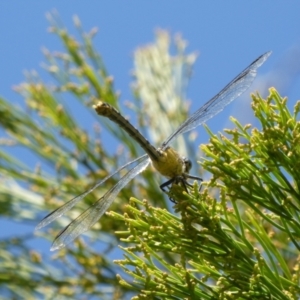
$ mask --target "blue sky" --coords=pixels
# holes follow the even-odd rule
[[[95,45],[102,55],[109,71],[115,77],[115,88],[121,91],[121,101],[132,99],[130,89],[133,52],[137,47],[154,41],[154,30],[158,28],[166,29],[173,33],[180,33],[189,43],[188,52],[198,51],[199,55],[187,96],[192,102],[192,110],[197,109],[216,93],[261,54],[272,49],[272,55],[259,71],[258,82],[249,90],[253,91],[257,86],[266,87],[273,86],[278,87],[281,93],[290,97],[291,105],[300,97],[299,75],[300,67],[300,2],[292,1],[287,2],[281,1],[172,1],[165,1],[50,1],[2,1],[0,5],[0,34],[1,38],[0,75],[0,95],[13,102],[21,99],[12,89],[13,86],[24,81],[23,71],[36,69],[43,79],[45,72],[40,68],[43,59],[41,48],[45,47],[52,51],[62,49],[60,42],[55,36],[47,32],[49,24],[45,16],[47,12],[57,10],[61,19],[70,32],[75,32],[72,17],[78,15],[86,32],[94,27],[99,27],[99,32],[94,41]],[[222,130],[230,115],[246,119],[250,110],[250,100],[247,94],[242,102],[236,101],[219,116],[207,123],[215,132]],[[203,128],[198,130],[204,135],[203,142],[207,142]],[[21,227],[15,227],[17,232]],[[243,110],[238,107],[242,104]]]
[[[198,51],[200,55],[196,64],[188,95],[193,104],[192,109],[196,109],[216,93],[235,76],[258,56],[267,51],[272,50],[273,54],[265,65],[259,71],[259,76],[287,66],[285,62],[291,55],[286,53],[296,48],[292,65],[297,64],[297,51],[300,58],[300,19],[298,15],[300,5],[297,1],[287,3],[280,1],[248,1],[212,2],[192,1],[184,3],[180,1],[134,1],[130,2],[112,1],[72,1],[72,6],[68,2],[52,1],[27,1],[21,2],[12,1],[0,3],[0,31],[1,41],[0,72],[1,84],[0,95],[12,100],[20,99],[12,90],[12,86],[24,80],[23,71],[35,69],[43,76],[44,72],[40,68],[43,58],[41,48],[45,47],[51,50],[61,50],[61,44],[55,36],[47,32],[49,24],[45,17],[46,13],[56,9],[65,25],[70,31],[75,33],[72,18],[76,13],[81,20],[84,28],[88,30],[96,26],[100,29],[94,43],[102,55],[110,73],[114,76],[116,88],[122,92],[121,102],[131,98],[130,87],[133,51],[139,46],[153,41],[155,29],[162,28],[174,33],[180,32],[189,43],[188,51]],[[297,95],[297,86],[293,80],[297,76],[292,76],[284,86],[280,86],[282,77],[270,83],[279,86],[284,95]]]

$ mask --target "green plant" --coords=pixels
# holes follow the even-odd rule
[[[125,299],[132,296],[136,299],[297,299],[299,295],[299,173],[299,124],[296,119],[299,105],[295,106],[294,116],[290,114],[283,99],[273,89],[266,102],[255,95],[253,108],[262,125],[262,130],[243,126],[235,120],[236,129],[227,132],[231,138],[211,135],[211,144],[201,146],[207,157],[201,164],[204,170],[213,174],[211,180],[204,182],[200,193],[196,184],[189,194],[183,193],[182,188],[174,185],[171,191],[177,214],[167,211],[169,203],[159,189],[156,175],[149,169],[124,188],[112,206],[110,216],[105,216],[88,233],[88,244],[81,238],[74,241],[74,246],[57,252],[51,257],[33,248],[29,242],[34,238],[33,233],[5,238],[0,241],[0,292],[12,298],[87,298],[95,296],[102,299]],[[118,93],[101,57],[94,48],[92,40],[96,30],[84,34],[77,17],[75,23],[82,41],[80,42],[71,35],[50,15],[51,29],[63,42],[65,53],[44,52],[47,62],[45,68],[55,81],[50,85],[45,83],[35,74],[28,74],[26,82],[15,88],[24,97],[26,105],[13,105],[8,100],[0,98],[0,123],[5,132],[0,151],[0,214],[8,219],[36,225],[43,215],[80,193],[124,163],[140,154],[140,148],[124,133],[107,120],[101,118],[101,128],[96,124],[92,134],[82,129],[80,118],[87,117],[98,125],[99,118],[91,107],[94,98],[108,102],[121,110]],[[127,112],[132,110],[137,114],[139,128],[158,145],[165,136],[158,135],[160,126],[171,132],[187,117],[188,106],[185,101],[185,92],[196,54],[185,54],[185,43],[178,35],[174,42],[174,54],[170,55],[171,39],[165,31],[158,31],[155,44],[136,50],[133,91],[136,101],[126,103]],[[69,215],[73,218],[99,198],[119,178],[113,178],[85,198]],[[121,145],[114,153],[103,144],[102,127],[114,136]],[[68,221],[63,217],[39,235],[51,240]],[[122,268],[117,268],[110,257],[120,241],[115,237],[116,230],[121,239],[125,259],[115,261]],[[192,156],[192,144],[183,138],[173,147]],[[132,194],[135,194],[123,215],[124,205]],[[72,111],[80,107],[80,117],[74,118]],[[31,156],[39,162],[34,165],[27,159]],[[14,147],[18,148],[17,156],[13,154]]]
[[[119,96],[114,87],[113,80],[106,69],[101,56],[97,53],[93,45],[94,29],[89,33],[84,33],[77,17],[75,21],[80,41],[74,37],[63,27],[55,16],[49,15],[51,30],[62,41],[65,51],[61,53],[44,50],[46,62],[44,68],[52,77],[52,84],[45,84],[36,72],[27,74],[26,81],[15,88],[25,101],[17,105],[6,99],[0,98],[0,125],[5,131],[0,150],[0,213],[3,218],[31,225],[32,233],[23,235],[13,236],[0,240],[0,293],[7,295],[11,298],[23,297],[27,299],[46,298],[55,298],[58,294],[61,298],[88,297],[97,296],[103,299],[123,299],[132,293],[132,289],[120,286],[115,275],[122,270],[113,264],[111,257],[119,242],[115,237],[114,231],[124,228],[124,223],[105,216],[86,234],[90,238],[88,244],[81,238],[75,241],[75,245],[56,253],[50,258],[48,253],[42,253],[31,246],[34,236],[33,229],[46,213],[51,211],[85,190],[112,172],[119,166],[141,154],[139,146],[122,131],[108,120],[99,117],[92,108],[94,98],[101,99],[115,106],[124,113],[124,107],[119,107]],[[175,42],[175,52],[173,57],[170,53],[171,41],[167,32],[159,31],[154,45],[140,48],[135,52],[135,64],[133,90],[136,102],[126,103],[125,112],[135,111],[139,117],[145,108],[141,99],[159,103],[157,96],[165,95],[164,87],[171,98],[167,105],[173,104],[174,110],[161,107],[156,113],[163,120],[168,120],[167,125],[174,128],[187,116],[187,108],[182,105],[188,77],[195,59],[195,54],[188,55],[184,53],[184,41],[178,37]],[[158,178],[151,170],[147,170],[124,188],[110,209],[120,212],[132,194],[153,199],[153,204],[162,207],[167,207],[168,203],[159,189]],[[100,197],[110,187],[117,183],[118,177],[114,177],[89,195],[68,214],[69,218],[74,218]],[[51,241],[55,236],[69,221],[65,216],[37,234]],[[114,151],[103,143],[103,128],[116,138],[118,145]],[[138,118],[139,128],[146,134],[149,127],[143,121],[151,121],[151,115],[143,114],[144,118]],[[174,78],[169,78],[173,71],[182,70],[175,77],[183,87],[175,90]],[[82,118],[89,119],[88,128],[94,126],[94,130],[89,132],[82,128]],[[146,85],[148,81],[145,76],[155,77],[151,87]],[[153,134],[158,125],[152,124]],[[187,145],[181,139],[181,147]],[[159,137],[152,136],[157,143]],[[175,108],[181,105],[181,111]],[[74,113],[75,108],[80,115]]]
[[[300,226],[299,220],[300,201],[299,184],[300,124],[297,120],[300,102],[295,105],[294,114],[291,114],[286,106],[287,101],[279,96],[275,89],[271,89],[267,101],[253,95],[253,110],[261,125],[262,129],[253,128],[249,125],[243,127],[238,121],[232,118],[236,128],[232,130],[226,130],[228,137],[223,135],[215,136],[207,129],[212,138],[210,144],[201,146],[207,158],[201,164],[204,169],[212,174],[212,178],[204,184],[200,193],[196,184],[191,194],[182,193],[182,188],[173,192],[173,198],[178,202],[175,206],[178,216],[166,210],[132,198],[124,216],[111,212],[114,218],[124,220],[128,225],[128,230],[119,233],[130,246],[122,249],[126,252],[124,260],[117,261],[134,281],[119,280],[122,285],[135,288],[139,295],[132,299],[299,299],[300,293],[299,250]],[[175,263],[170,261],[169,256],[175,257]]]

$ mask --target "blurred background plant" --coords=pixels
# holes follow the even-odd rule
[[[132,296],[136,299],[299,299],[299,285],[299,140],[298,103],[292,115],[285,106],[286,100],[281,98],[274,89],[266,101],[255,95],[253,109],[262,126],[262,130],[245,126],[233,119],[236,129],[226,131],[228,136],[215,136],[207,129],[211,136],[211,144],[201,146],[207,158],[202,161],[202,167],[213,175],[203,186],[200,194],[197,183],[189,195],[183,194],[181,189],[174,186],[172,197],[177,200],[175,207],[177,214],[168,210],[170,203],[159,189],[160,176],[148,169],[122,190],[112,206],[110,216],[104,216],[86,235],[89,239],[79,238],[70,247],[51,254],[36,250],[30,242],[34,239],[34,233],[9,237],[0,241],[0,294],[9,299],[82,299],[127,299]],[[65,50],[59,53],[45,50],[45,68],[52,77],[51,84],[44,83],[35,72],[28,74],[26,81],[15,88],[26,101],[18,106],[12,105],[9,100],[0,98],[0,125],[4,129],[0,152],[0,212],[2,217],[25,224],[36,225],[43,216],[85,190],[120,166],[142,154],[140,147],[120,129],[104,118],[100,119],[92,109],[93,99],[100,99],[111,104],[127,116],[138,116],[132,122],[157,145],[187,117],[189,108],[185,93],[196,57],[195,53],[185,54],[186,43],[179,35],[172,39],[166,31],[158,31],[154,43],[136,50],[134,56],[133,87],[134,101],[119,102],[119,94],[115,91],[113,77],[109,74],[99,53],[94,49],[92,40],[97,30],[84,33],[78,18],[74,19],[79,35],[78,39],[72,37],[55,16],[49,15],[51,31],[61,39]],[[90,194],[69,213],[37,234],[51,241],[60,230],[118,181],[117,176]],[[191,136],[179,139],[174,147],[196,162]],[[83,118],[90,120],[90,127],[83,129],[81,124]],[[106,145],[107,134],[115,138],[114,144]],[[38,162],[33,167],[27,160],[32,155]],[[73,112],[79,106],[81,115],[76,117]],[[116,247],[122,245],[123,253],[116,253]]]
[[[188,111],[185,93],[196,56],[195,54],[185,54],[185,41],[178,35],[173,41],[166,31],[157,31],[155,42],[145,47],[138,48],[134,54],[133,87],[134,101],[126,101],[124,106],[119,100],[119,94],[114,88],[114,80],[107,70],[101,56],[93,46],[93,38],[97,32],[94,28],[88,33],[84,32],[78,18],[73,19],[78,32],[78,38],[71,36],[61,23],[57,15],[52,14],[47,16],[51,24],[50,31],[58,36],[64,47],[64,52],[51,52],[45,48],[45,60],[44,69],[50,74],[51,82],[46,84],[40,78],[37,72],[27,73],[26,81],[14,88],[25,99],[19,106],[11,104],[9,100],[0,98],[0,123],[3,130],[0,153],[0,209],[1,217],[24,224],[36,225],[46,214],[87,189],[123,164],[135,158],[142,153],[140,147],[121,130],[108,120],[98,117],[92,107],[94,99],[100,99],[111,104],[127,116],[137,115],[137,127],[157,145],[186,118]],[[132,293],[132,288],[119,285],[115,275],[119,272],[124,275],[119,267],[113,264],[113,260],[119,240],[115,237],[114,231],[124,228],[124,222],[103,216],[100,222],[87,233],[89,239],[86,244],[82,238],[75,240],[75,246],[50,255],[36,250],[32,245],[34,233],[8,237],[0,241],[0,293],[10,298],[43,299],[57,297],[76,298],[97,296],[103,299],[124,299]],[[160,177],[153,174],[152,170],[148,170],[124,188],[112,205],[111,209],[121,213],[130,196],[151,199],[154,205],[166,208],[169,204],[159,188]],[[111,179],[105,184],[89,195],[70,212],[67,217],[61,218],[45,230],[35,233],[52,241],[60,230],[116,183],[119,177]],[[188,142],[181,137],[178,147],[186,154],[194,155]],[[84,129],[81,125],[83,118],[88,119],[90,126]],[[108,134],[116,139],[110,144],[106,144]],[[80,108],[80,116],[73,114],[75,109]],[[32,157],[36,160],[35,166],[29,162]]]

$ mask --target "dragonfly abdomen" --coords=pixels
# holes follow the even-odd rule
[[[155,147],[150,144],[150,143],[137,129],[112,106],[108,103],[99,101],[95,106],[94,104],[94,108],[99,115],[109,118],[111,120],[116,123],[128,133],[135,141],[139,143],[142,148],[144,149],[151,159],[153,161],[154,161],[158,160],[161,154],[160,153]]]

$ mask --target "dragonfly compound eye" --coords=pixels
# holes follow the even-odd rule
[[[190,173],[188,172],[190,171],[192,167],[192,163],[190,159],[184,158],[185,170],[186,173]]]

